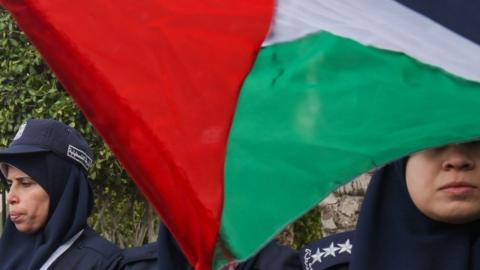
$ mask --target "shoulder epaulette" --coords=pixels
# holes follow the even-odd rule
[[[302,248],[299,252],[300,259],[304,270],[322,270],[337,265],[347,263],[350,261],[353,245],[353,231],[345,232],[326,237],[311,243]]]

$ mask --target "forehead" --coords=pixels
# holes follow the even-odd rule
[[[18,178],[31,177],[21,170],[7,163],[1,163],[0,166],[1,173],[2,173],[4,177],[10,179]]]

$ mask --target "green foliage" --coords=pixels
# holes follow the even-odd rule
[[[319,207],[315,207],[302,217],[293,224],[294,238],[292,246],[293,248],[298,249],[309,243],[313,241],[321,238],[321,212]]]
[[[68,124],[81,132],[90,144],[96,159],[95,165],[89,176],[96,196],[96,211],[91,218],[90,224],[98,224],[101,219],[104,229],[103,233],[107,238],[118,241],[123,245],[131,245],[134,241],[134,230],[147,204],[137,190],[135,186],[111,152],[67,94],[38,54],[12,20],[11,16],[4,10],[0,8],[0,146],[3,147],[9,144],[19,126],[28,118],[52,118]],[[99,212],[107,203],[108,211]],[[111,228],[116,228],[113,233]]]

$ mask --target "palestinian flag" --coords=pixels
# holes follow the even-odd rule
[[[371,168],[424,148],[480,138],[480,21],[478,17],[480,6],[472,1],[314,0],[254,0],[204,1],[182,0],[111,1],[101,0],[0,0],[12,14],[80,107],[105,140],[161,216],[191,263],[198,270],[215,268],[229,261],[243,260],[257,251],[278,231],[304,213],[335,187]]]

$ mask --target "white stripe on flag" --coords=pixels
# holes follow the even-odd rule
[[[432,20],[391,0],[277,0],[276,12],[269,35],[262,46],[299,39],[307,35],[324,30],[340,36],[352,39],[365,45],[404,53],[424,63],[439,67],[458,76],[475,81],[480,81],[480,46],[440,25]]]

